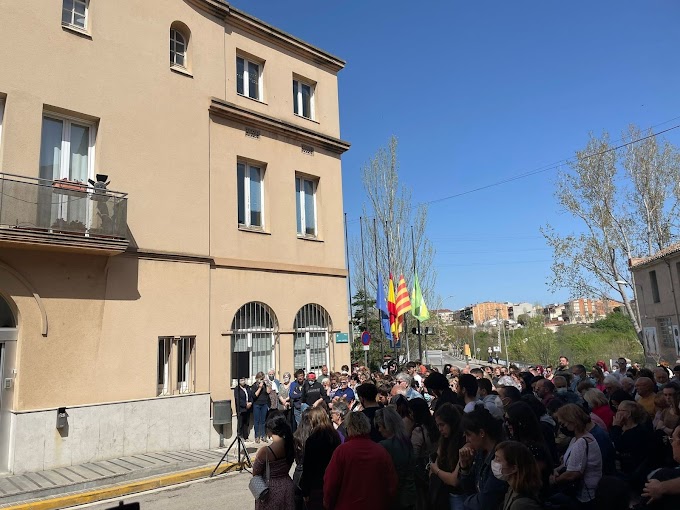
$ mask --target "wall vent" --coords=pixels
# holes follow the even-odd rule
[[[260,138],[260,131],[256,129],[250,128],[246,128],[245,131],[246,136],[251,138],[258,139]]]
[[[314,147],[307,145],[302,145],[301,148],[303,154],[314,156]]]

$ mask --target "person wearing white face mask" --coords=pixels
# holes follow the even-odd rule
[[[493,475],[500,480],[507,482],[509,486],[501,510],[539,510],[543,508],[538,496],[541,486],[539,470],[536,462],[529,448],[520,442],[512,441],[506,441],[497,445],[494,459],[491,464]]]

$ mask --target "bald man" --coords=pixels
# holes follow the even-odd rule
[[[645,410],[652,419],[655,415],[655,406],[654,402],[655,394],[654,392],[655,384],[649,377],[640,377],[635,382],[635,388],[637,393],[636,400]]]
[[[660,366],[654,369],[654,376],[657,387],[660,391],[669,381],[669,374],[666,368]]]

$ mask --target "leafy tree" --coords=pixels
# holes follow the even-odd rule
[[[363,346],[361,342],[361,334],[365,331],[369,331],[372,339],[368,356],[369,365],[372,370],[377,370],[382,362],[381,349],[381,345],[384,341],[384,337],[381,333],[379,318],[377,310],[375,306],[376,301],[364,293],[363,289],[359,289],[353,297],[351,305],[353,312],[351,323],[353,328],[352,337],[352,361],[362,364],[364,363],[364,353]]]
[[[640,343],[642,344],[642,327],[629,298],[626,287],[630,288],[636,298],[636,286],[631,273],[630,284],[626,283],[627,261],[631,258],[649,255],[669,244],[677,234],[677,213],[680,196],[680,157],[676,148],[667,142],[660,142],[651,132],[643,133],[632,125],[624,136],[624,141],[631,142],[624,150],[618,150],[612,145],[606,132],[599,139],[591,134],[585,149],[576,152],[576,158],[568,170],[560,173],[555,195],[560,206],[579,222],[582,231],[569,233],[559,232],[549,225],[542,228],[542,233],[553,250],[553,269],[549,284],[553,289],[568,288],[573,297],[591,296],[606,296],[613,291],[620,296]]]
[[[598,320],[592,324],[592,327],[599,330],[612,331],[625,334],[635,334],[633,323],[629,317],[619,312],[613,312],[608,314],[606,318]]]
[[[552,331],[544,326],[544,322],[542,317],[536,317],[534,318],[529,318],[524,328],[514,330],[511,334],[508,346],[509,356],[513,359],[521,360],[537,364],[547,365],[552,363],[560,354]]]
[[[427,208],[424,204],[415,206],[412,202],[411,190],[399,183],[399,165],[397,153],[397,139],[392,135],[386,147],[381,147],[370,161],[362,167],[362,180],[368,201],[363,204],[362,226],[363,230],[363,241],[357,239],[352,248],[353,274],[357,275],[358,281],[362,281],[366,267],[367,294],[376,296],[378,274],[382,275],[386,285],[390,272],[397,280],[403,272],[407,284],[411,290],[413,283],[413,260],[412,237],[415,245],[419,281],[425,300],[429,307],[433,309],[434,297],[433,292],[437,273],[433,265],[434,249],[426,234],[427,218]],[[388,243],[391,266],[388,268]]]

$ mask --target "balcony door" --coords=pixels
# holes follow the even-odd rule
[[[43,119],[40,156],[40,178],[44,179],[41,193],[40,204],[41,223],[49,221],[49,227],[55,229],[63,227],[67,230],[86,230],[89,226],[91,218],[88,196],[85,192],[68,192],[52,187],[50,182],[64,179],[85,184],[94,174],[94,155],[95,125],[79,120],[60,116],[44,115]]]
[[[13,313],[5,299],[0,294],[0,473],[9,471],[10,440],[12,429],[10,412],[12,408],[12,387],[14,382],[12,371],[15,366],[16,343],[18,338],[18,330],[16,320]]]

